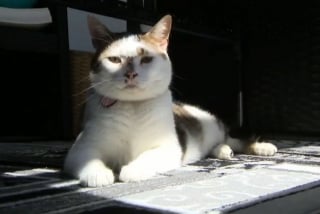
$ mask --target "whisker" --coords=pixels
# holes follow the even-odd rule
[[[93,84],[92,86],[90,86],[83,90],[79,92],[72,95],[73,96],[78,96],[83,94],[87,92],[91,89],[95,87]]]
[[[90,76],[88,76],[90,75],[86,76],[77,81],[76,80],[76,84],[77,84],[81,83],[85,81],[90,81]]]
[[[78,96],[83,94],[87,92],[91,89],[99,85],[103,84],[107,82],[109,82],[112,80],[106,79],[104,80],[103,80],[95,84],[90,85],[89,87],[75,94],[72,95],[74,96]]]
[[[171,85],[170,88],[171,90],[172,88],[172,91],[176,92],[178,95],[183,96],[183,93],[176,88]]]
[[[86,97],[82,102],[77,104],[77,107],[80,107],[87,103],[91,98],[92,100],[94,96],[92,95],[90,95]]]
[[[178,79],[182,80],[186,80],[187,79],[183,77],[174,73],[173,72],[173,76],[177,78]]]

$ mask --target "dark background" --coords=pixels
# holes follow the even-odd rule
[[[153,24],[162,16],[169,13],[173,16],[173,31],[170,39],[169,52],[173,63],[174,75],[172,90],[176,99],[201,106],[216,114],[228,124],[235,133],[255,134],[267,138],[292,138],[307,139],[320,137],[320,5],[317,1],[263,1],[245,0],[241,1],[231,0],[200,0],[196,1],[186,0],[129,0],[125,2],[113,0],[103,1],[98,0],[62,1],[40,1],[37,7],[49,6],[54,20],[53,24],[39,31],[31,31],[0,26],[0,54],[2,73],[0,88],[1,104],[0,140],[69,140],[74,138],[72,131],[71,81],[69,69],[66,6],[127,20],[128,31],[139,31],[139,24]]]

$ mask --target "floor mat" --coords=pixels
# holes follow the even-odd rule
[[[55,146],[50,144],[44,145],[34,145],[29,148],[27,144],[16,145],[3,144],[4,149],[0,146],[0,171],[0,213],[12,214],[63,213],[145,213],[210,213],[231,212],[264,203],[273,199],[277,200],[281,197],[286,197],[291,194],[314,188],[320,187],[320,145],[317,143],[288,141],[279,143],[279,151],[275,156],[267,157],[244,155],[237,155],[231,160],[226,161],[208,158],[172,171],[162,174],[142,182],[124,183],[117,183],[101,188],[81,188],[78,181],[65,177],[56,166],[62,163],[67,147],[61,144]],[[24,159],[18,154],[25,154],[28,158]],[[300,203],[308,204],[307,200]]]

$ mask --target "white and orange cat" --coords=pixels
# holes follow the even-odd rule
[[[194,106],[174,102],[169,88],[172,76],[172,66],[167,51],[168,41],[171,29],[172,19],[170,15],[166,15],[146,33],[138,35],[131,35],[118,38],[111,33],[105,26],[92,16],[88,16],[88,26],[96,53],[92,63],[90,76],[94,93],[86,106],[88,116],[83,130],[70,150],[65,160],[64,171],[68,174],[80,180],[82,186],[98,187],[112,184],[115,180],[115,174],[122,182],[141,181],[160,173],[177,168],[185,164],[197,161],[210,155],[220,159],[232,159],[233,151],[257,155],[274,155],[277,149],[272,143],[246,142],[231,138],[216,117],[209,113]]]

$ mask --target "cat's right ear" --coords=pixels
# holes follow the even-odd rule
[[[99,50],[105,47],[105,46],[113,41],[113,36],[112,32],[108,30],[106,26],[99,21],[98,19],[91,15],[88,15],[87,17],[87,21],[90,34],[92,42],[93,47],[97,50]]]
[[[172,25],[172,19],[171,15],[167,15],[163,17],[148,31],[148,32],[144,34],[144,38],[158,45],[162,50],[166,51],[168,44],[169,37]]]

